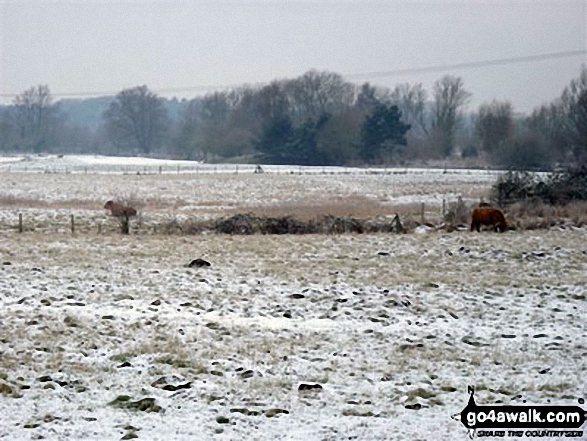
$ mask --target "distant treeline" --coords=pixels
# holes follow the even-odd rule
[[[587,68],[580,75],[566,87],[559,98],[534,110],[529,116],[516,114],[511,103],[495,101],[483,104],[475,111],[465,111],[471,95],[460,78],[447,75],[437,81],[430,93],[420,84],[401,84],[392,89],[378,87],[367,83],[359,85],[345,81],[338,73],[310,71],[297,78],[275,81],[265,86],[244,86],[225,91],[212,93],[189,100],[166,99],[158,96],[146,86],[125,89],[116,96],[54,102],[47,84],[32,87],[18,95],[11,105],[0,107],[0,153],[78,153],[155,156],[216,162],[246,162],[303,165],[345,165],[405,163],[441,159],[471,158],[482,164],[522,168],[548,168],[554,164],[583,162],[587,156]]]

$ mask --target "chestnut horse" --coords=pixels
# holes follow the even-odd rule
[[[104,208],[110,210],[112,215],[116,217],[128,217],[135,216],[138,212],[132,207],[123,205],[110,200],[104,206]]]
[[[507,223],[503,214],[500,210],[493,208],[488,208],[485,207],[481,208],[477,208],[473,210],[472,215],[471,231],[477,230],[475,231],[480,232],[480,226],[484,225],[493,226],[494,231],[498,231],[504,232],[507,228]]]
[[[120,230],[122,234],[130,234],[130,217],[137,215],[137,211],[132,207],[123,205],[110,200],[104,206],[104,208],[110,210],[112,216],[117,217],[120,223]]]

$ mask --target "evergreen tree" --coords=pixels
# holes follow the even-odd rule
[[[330,118],[328,114],[322,114],[318,121],[308,120],[300,127],[294,131],[294,135],[289,143],[288,148],[292,164],[301,165],[326,165],[328,162],[326,155],[318,149],[317,137],[320,131]]]
[[[308,165],[325,165],[327,161],[326,155],[318,149],[317,136],[329,119],[329,115],[324,114],[316,121],[309,119],[299,127],[295,128],[290,118],[287,116],[272,118],[263,128],[261,135],[256,144],[258,150],[264,158],[265,162],[277,164]]]
[[[270,119],[265,125],[259,138],[256,143],[257,149],[263,158],[265,162],[277,164],[288,164],[289,149],[294,133],[293,125],[291,119],[287,116],[279,116]]]
[[[407,144],[406,135],[411,126],[401,121],[401,113],[396,105],[391,105],[383,103],[377,103],[373,109],[372,113],[367,116],[362,124],[361,133],[362,142],[359,149],[359,154],[362,159],[367,162],[372,162],[380,159],[383,153],[387,153],[391,154],[397,151],[399,146],[404,146]]]

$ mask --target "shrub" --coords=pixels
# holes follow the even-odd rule
[[[535,175],[526,171],[510,171],[503,175],[500,175],[495,185],[493,185],[491,197],[492,201],[498,206],[503,206],[527,199],[533,197],[537,183]]]
[[[457,202],[449,203],[448,210],[445,215],[444,219],[448,227],[452,227],[463,224],[466,224],[470,222],[470,215],[471,209],[463,201],[461,197],[459,197]]]
[[[587,200],[587,167],[581,166],[554,173],[542,179],[531,173],[524,171],[511,171],[499,177],[492,189],[492,199],[498,206],[504,206],[521,201],[528,201],[543,202],[551,205],[566,204],[576,201],[582,201]]]
[[[550,204],[559,203],[568,203],[574,201],[580,201],[587,200],[587,166],[581,166],[574,168],[570,168],[564,171],[555,173],[551,176],[547,184],[542,186],[544,194],[542,195],[543,199],[547,199]]]
[[[463,149],[461,153],[461,157],[466,159],[467,158],[476,158],[480,155],[476,147],[472,145],[469,145]]]
[[[397,223],[399,219],[399,215],[391,221],[386,218],[381,218],[368,220],[349,217],[343,217],[331,215],[322,216],[305,221],[290,216],[278,217],[269,217],[257,216],[250,213],[238,214],[231,217],[220,219],[212,223],[211,228],[215,233],[235,235],[270,234],[337,234],[354,233],[361,234],[367,232],[403,232],[404,230],[400,223],[399,231]]]
[[[528,134],[514,138],[503,143],[496,151],[493,158],[496,163],[503,166],[517,168],[543,169],[552,163],[552,151],[542,137],[534,134]]]

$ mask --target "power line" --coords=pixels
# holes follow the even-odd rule
[[[246,84],[254,86],[261,86],[267,84],[266,82],[260,82],[256,83],[231,84],[217,85],[188,86],[173,88],[166,88],[151,90],[155,93],[162,94],[195,91],[210,91],[222,89],[232,89],[243,86],[243,84]],[[69,97],[108,97],[117,95],[121,90],[115,92],[111,91],[100,91],[76,92],[50,93],[54,97],[62,97],[60,98]],[[0,97],[15,97],[21,93],[0,93]]]
[[[343,74],[344,78],[357,80],[362,79],[379,78],[397,76],[408,74],[441,72],[459,69],[479,68],[493,66],[498,66],[516,64],[579,56],[587,54],[587,47],[586,49],[541,54],[535,55],[476,61],[420,67],[396,69],[392,70],[367,72],[350,74]],[[152,91],[158,94],[164,94],[185,92],[208,91],[237,88],[246,84],[254,86],[262,86],[268,83],[266,82],[253,83],[212,85],[188,86],[183,87],[159,89]],[[92,92],[74,92],[52,93],[52,97],[76,97],[115,96],[120,91],[112,92],[113,91],[103,92],[96,91]],[[19,95],[18,93],[0,93],[0,97],[10,98]]]
[[[542,54],[538,55],[523,56],[507,58],[468,62],[412,68],[398,69],[394,70],[352,74],[345,75],[346,78],[359,79],[384,77],[395,76],[406,74],[421,73],[438,72],[456,69],[476,68],[492,66],[505,65],[547,60],[551,59],[564,58],[587,54],[587,49]]]

